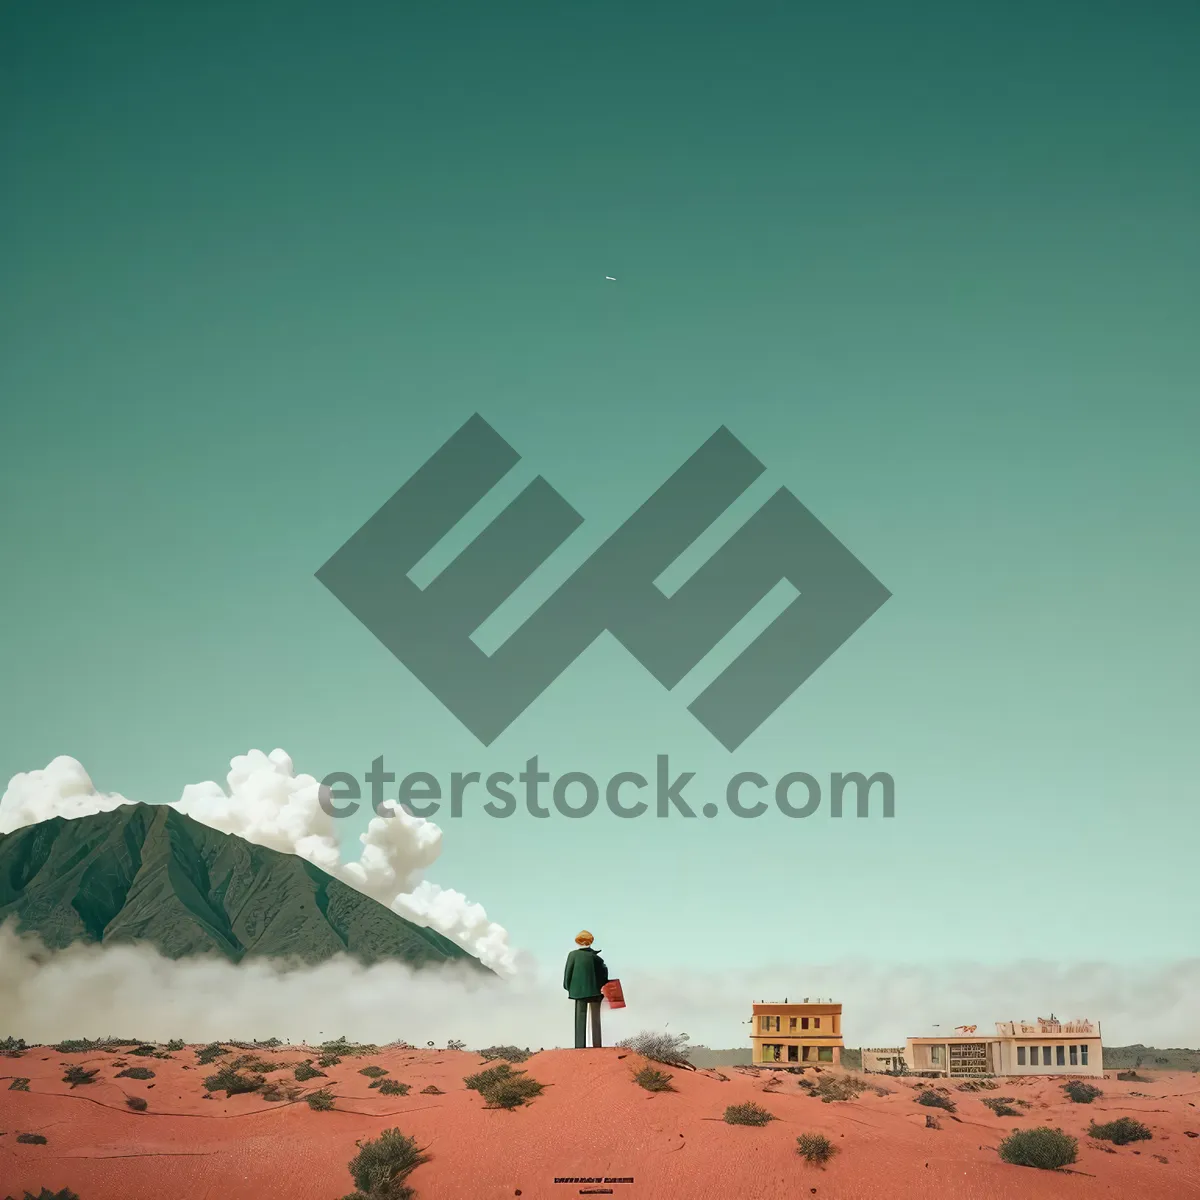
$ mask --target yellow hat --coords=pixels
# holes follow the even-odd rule
[[[590,932],[583,930],[576,936],[575,941],[577,943],[583,945],[591,944],[594,940],[593,936]]]

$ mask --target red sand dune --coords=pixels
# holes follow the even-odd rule
[[[582,1184],[554,1183],[555,1177],[633,1177],[633,1184],[611,1184],[613,1197],[773,1200],[815,1195],[820,1200],[1062,1200],[1178,1200],[1200,1196],[1200,1137],[1200,1076],[1157,1072],[1148,1084],[1098,1080],[1105,1094],[1091,1105],[1071,1104],[1052,1080],[999,1080],[996,1092],[962,1093],[946,1082],[958,1110],[953,1117],[915,1104],[912,1081],[868,1077],[890,1093],[826,1104],[804,1093],[794,1075],[734,1068],[717,1071],[673,1071],[676,1093],[648,1093],[631,1080],[641,1060],[618,1049],[545,1051],[521,1065],[547,1089],[531,1103],[514,1111],[492,1110],[461,1082],[483,1062],[473,1053],[390,1049],[343,1061],[302,1086],[305,1093],[325,1085],[337,1095],[335,1111],[313,1111],[304,1101],[272,1103],[255,1094],[205,1100],[203,1081],[217,1066],[197,1066],[192,1047],[163,1060],[100,1052],[72,1055],[35,1047],[19,1058],[0,1058],[0,1196],[69,1186],[84,1200],[261,1200],[338,1200],[353,1188],[347,1166],[357,1142],[394,1126],[415,1137],[431,1158],[407,1180],[422,1200],[576,1197]],[[1047,1124],[1080,1137],[1079,1161],[1067,1172],[1049,1172],[1003,1164],[994,1149],[1009,1130]],[[1107,1121],[1125,1114],[1150,1126],[1153,1140],[1107,1150],[1084,1134],[1091,1119]],[[824,1132],[839,1148],[826,1168],[810,1166],[796,1152],[796,1135]],[[756,1100],[779,1118],[763,1128],[730,1126],[721,1119],[727,1105]],[[412,1088],[407,1096],[380,1096],[357,1071],[375,1063]],[[984,1096],[1013,1096],[1032,1103],[1021,1118],[997,1118],[980,1102]],[[71,1088],[61,1077],[70,1063],[100,1068],[95,1083]],[[295,1063],[317,1052],[290,1047],[258,1052],[273,1061]],[[119,1062],[156,1071],[150,1082],[116,1078]],[[18,1144],[19,1132],[43,1133],[47,1145]],[[150,1105],[142,1114],[127,1109],[126,1096],[143,1096]],[[9,1078],[29,1077],[29,1092],[7,1090]],[[939,1130],[925,1127],[930,1111],[940,1118]],[[431,1083],[445,1094],[420,1094]]]

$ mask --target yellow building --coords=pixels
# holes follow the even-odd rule
[[[840,1063],[843,1044],[841,1023],[842,1005],[826,1001],[810,1002],[807,998],[801,1003],[755,1003],[752,1007],[752,1064],[811,1065]]]

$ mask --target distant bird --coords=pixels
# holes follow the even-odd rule
[[[608,281],[616,281],[614,277],[607,276],[604,278]]]

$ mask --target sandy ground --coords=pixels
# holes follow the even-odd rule
[[[998,1080],[999,1090],[965,1094],[943,1080],[958,1108],[955,1114],[938,1113],[940,1128],[929,1128],[910,1081],[869,1076],[889,1093],[827,1104],[804,1093],[795,1076],[737,1068],[674,1073],[675,1093],[647,1093],[631,1077],[642,1061],[618,1049],[545,1051],[521,1065],[547,1088],[540,1097],[516,1111],[490,1110],[462,1079],[483,1065],[479,1056],[463,1052],[390,1049],[343,1061],[302,1088],[329,1087],[337,1097],[335,1111],[314,1111],[303,1101],[272,1103],[255,1094],[205,1099],[204,1078],[217,1068],[197,1066],[192,1047],[163,1060],[100,1052],[72,1055],[38,1047],[0,1064],[0,1196],[70,1186],[84,1200],[310,1200],[338,1200],[353,1188],[347,1165],[360,1140],[393,1126],[415,1137],[431,1158],[408,1178],[421,1200],[576,1197],[587,1184],[555,1182],[556,1177],[633,1177],[634,1183],[610,1183],[613,1197],[766,1200],[814,1195],[820,1200],[1062,1200],[1182,1200],[1200,1196],[1200,1136],[1200,1075],[1151,1072],[1148,1084],[1095,1079],[1105,1095],[1090,1105],[1071,1104],[1049,1080]],[[1079,1161],[1067,1171],[1049,1172],[1003,1164],[995,1147],[1012,1128],[1054,1125],[1080,1138]],[[1114,1149],[1085,1137],[1090,1120],[1107,1121],[1125,1114],[1149,1125],[1154,1139]],[[825,1168],[810,1166],[796,1153],[796,1135],[820,1131],[836,1143],[837,1153]],[[726,1105],[756,1100],[779,1119],[761,1128],[726,1125],[722,1119]],[[374,1063],[412,1088],[405,1097],[378,1095],[358,1070]],[[1019,1097],[1032,1105],[1021,1118],[997,1118],[981,1102],[987,1096]],[[73,1088],[61,1078],[70,1063],[100,1069],[95,1082]],[[275,1062],[294,1064],[316,1052],[289,1047],[259,1053]],[[118,1063],[155,1070],[154,1080],[117,1079]],[[41,1133],[47,1145],[19,1144],[20,1132]],[[8,1091],[11,1077],[29,1077],[29,1091]],[[127,1096],[146,1098],[147,1112],[130,1111]],[[269,1077],[292,1080],[290,1069]],[[421,1094],[431,1084],[444,1094]]]

